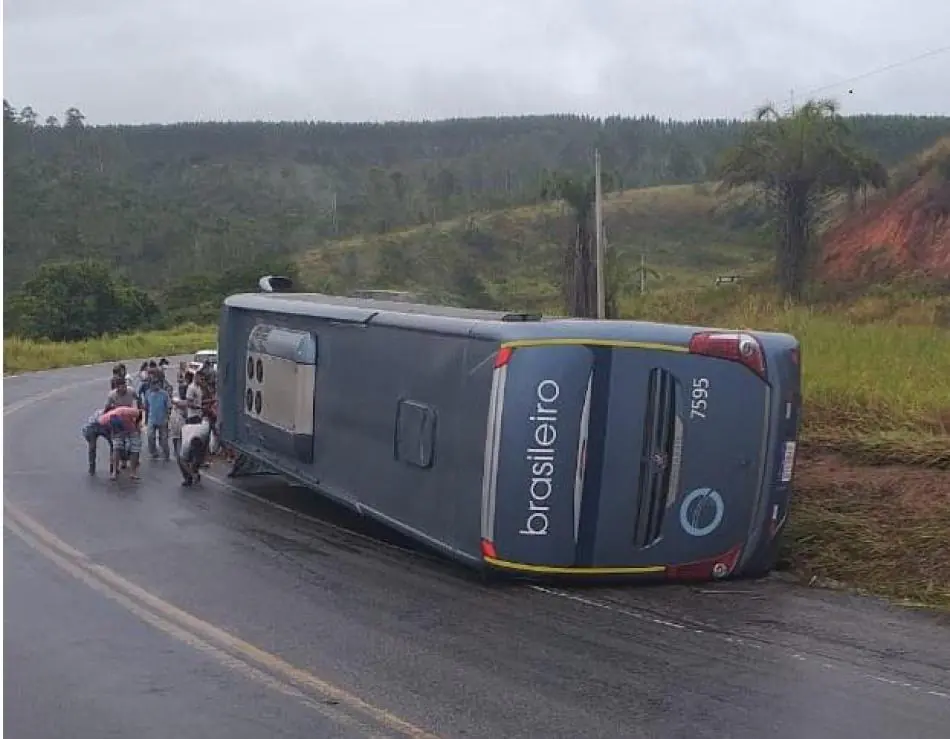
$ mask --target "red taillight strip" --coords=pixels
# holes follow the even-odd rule
[[[504,346],[499,349],[495,359],[494,366],[497,369],[505,366],[510,362],[515,348],[508,346]]]
[[[671,566],[667,571],[667,578],[674,580],[703,580],[711,578],[719,579],[727,576],[732,573],[736,566],[742,551],[742,544],[735,546],[726,552],[715,557],[675,566]]]
[[[482,556],[486,558],[497,559],[497,553],[493,542],[486,539],[481,539],[481,550]]]
[[[741,363],[749,368],[762,378],[766,377],[765,355],[761,345],[755,337],[745,332],[702,331],[695,334],[690,338],[689,345],[690,353],[699,355],[724,359]]]

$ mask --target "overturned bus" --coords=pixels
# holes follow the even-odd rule
[[[220,328],[221,437],[239,454],[233,474],[263,469],[281,474],[472,566],[524,575],[637,575],[677,579],[702,579],[764,574],[772,567],[788,512],[801,402],[799,343],[791,336],[774,333],[715,330],[645,322],[562,319],[320,295],[272,292],[234,295],[225,299]]]

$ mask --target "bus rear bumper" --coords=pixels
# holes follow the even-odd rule
[[[483,554],[484,567],[489,570],[529,579],[641,579],[679,581],[707,581],[725,578],[733,574],[742,552],[742,546],[738,545],[715,557],[678,565],[620,566],[592,566],[586,567],[541,565],[516,562],[500,558],[494,555]]]

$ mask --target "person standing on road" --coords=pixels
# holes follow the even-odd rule
[[[169,441],[169,418],[172,408],[171,398],[157,369],[151,376],[151,383],[145,394],[144,405],[147,416],[147,440],[149,453],[152,460],[159,459],[158,445],[161,447],[162,456],[165,461],[170,460]]]
[[[180,456],[181,450],[182,430],[184,423],[185,400],[176,392],[172,400],[172,407],[169,417],[169,437],[171,441],[172,450],[176,459]]]
[[[123,363],[119,363],[114,366],[112,372],[113,377],[123,377],[126,379],[126,383],[130,388],[134,386],[134,379],[127,371],[126,365]]]
[[[176,459],[180,456],[181,450],[182,429],[188,413],[187,402],[187,390],[193,379],[193,373],[187,370],[181,370],[178,378],[178,382],[174,392],[173,407],[169,424],[169,431]]]
[[[199,372],[193,374],[192,380],[188,386],[186,392],[186,424],[200,423],[205,397],[205,384],[203,380],[203,376]]]
[[[103,412],[108,412],[118,407],[140,408],[138,397],[127,382],[123,365],[118,365],[114,370],[113,376],[111,380],[111,390],[107,399]],[[122,470],[127,467],[127,462],[124,458],[120,460]]]
[[[120,375],[115,375],[113,379],[113,388],[108,397],[106,405],[104,409],[107,412],[117,407],[123,406],[135,408],[139,408],[139,400],[134,390],[128,385],[125,377]]]

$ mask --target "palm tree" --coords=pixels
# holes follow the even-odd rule
[[[583,179],[561,174],[552,174],[542,186],[541,198],[564,201],[572,211],[575,223],[575,234],[564,255],[564,279],[562,283],[563,297],[569,314],[576,317],[597,318],[597,308],[595,250],[596,227],[594,223],[595,189],[595,178],[591,176]],[[614,317],[616,301],[608,284],[606,297],[607,307],[607,317]],[[615,178],[607,173],[601,173],[602,192],[606,193],[613,188]]]
[[[594,268],[594,230],[593,220],[595,196],[595,184],[593,176],[584,180],[561,174],[553,174],[542,187],[541,198],[563,201],[572,211],[575,223],[575,235],[564,254],[562,292],[568,314],[577,317],[596,317],[596,274]]]
[[[778,231],[776,268],[778,283],[784,297],[800,299],[806,280],[813,232],[822,207],[836,190],[886,186],[887,172],[878,160],[858,148],[834,100],[811,100],[783,116],[771,104],[761,107],[738,145],[726,153],[721,167],[722,185],[726,189],[752,184],[761,188],[775,217]]]
[[[641,296],[645,291],[645,286],[648,277],[652,279],[659,279],[660,275],[656,270],[650,267],[646,266],[645,259],[645,255],[641,254],[640,265],[633,270],[634,277],[639,281]]]

